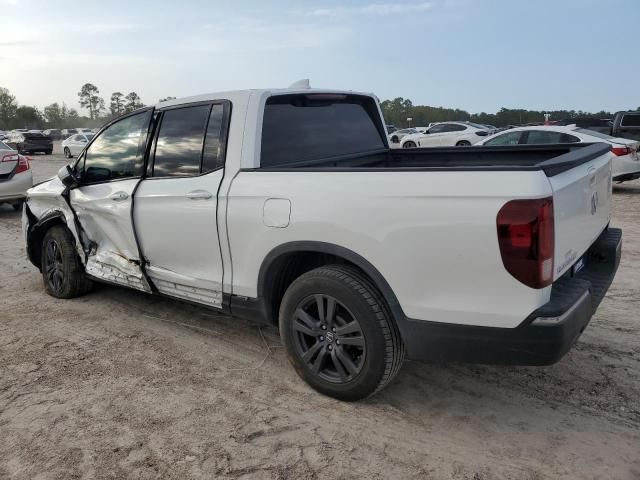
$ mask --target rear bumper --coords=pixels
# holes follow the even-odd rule
[[[622,233],[620,229],[607,228],[585,255],[585,268],[573,276],[568,273],[553,284],[550,302],[536,310],[516,328],[481,327],[406,319],[398,323],[409,358],[422,361],[457,361],[477,363],[523,365],[547,365],[555,363],[566,354],[586,327],[612,282],[619,264],[621,253]]]

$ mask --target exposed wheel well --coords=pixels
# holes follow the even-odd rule
[[[62,215],[63,214],[56,214],[46,217],[39,221],[36,218],[27,207],[27,216],[29,220],[29,226],[27,240],[27,245],[28,255],[33,265],[40,269],[41,269],[41,247],[43,239],[47,231],[52,227],[56,225],[64,225],[66,228],[66,223]]]
[[[307,272],[324,265],[336,264],[349,265],[357,270],[379,290],[394,316],[404,315],[392,290],[382,275],[366,260],[353,252],[343,248],[320,242],[300,242],[300,249],[282,247],[271,253],[264,262],[260,272],[258,284],[258,297],[263,309],[263,314],[268,322],[277,324],[279,311],[282,299],[287,289],[298,277]],[[305,244],[310,248],[304,248]]]

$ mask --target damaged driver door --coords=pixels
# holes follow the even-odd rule
[[[139,255],[131,216],[132,197],[143,171],[145,145],[152,113],[152,108],[120,119],[110,125],[97,136],[79,160],[76,169],[80,182],[79,186],[70,191],[70,202],[82,229],[83,242],[89,249],[86,266],[86,273],[99,279],[141,290],[151,291],[141,272]]]

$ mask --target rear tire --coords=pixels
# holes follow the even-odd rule
[[[354,401],[373,395],[391,382],[398,372],[404,360],[404,347],[399,332],[381,295],[368,279],[357,269],[342,265],[330,265],[313,270],[302,275],[291,284],[284,295],[280,309],[279,324],[282,340],[289,359],[299,376],[320,393],[342,400]]]
[[[403,144],[402,148],[416,148],[417,146],[415,142],[411,141],[408,141]]]
[[[50,150],[46,150],[45,153],[47,155],[51,155],[53,151],[51,148]]]
[[[64,154],[65,158],[69,159],[72,158],[71,153],[68,147],[64,147]]]
[[[92,283],[86,276],[84,269],[77,252],[74,239],[70,231],[64,225],[55,225],[48,230],[43,238],[41,254],[41,268],[45,289],[48,294],[57,298],[73,298],[88,292],[92,287]]]
[[[471,144],[470,142],[465,140],[462,140],[458,142],[457,141],[456,146],[471,146]]]

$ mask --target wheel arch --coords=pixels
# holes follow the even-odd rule
[[[38,220],[32,213],[27,204],[25,207],[27,217],[29,221],[26,234],[27,251],[28,257],[32,264],[41,270],[41,247],[42,241],[47,231],[55,225],[63,225],[68,228],[65,216],[63,212],[58,210],[48,213]]]
[[[257,288],[260,316],[269,323],[277,323],[278,311],[282,297],[288,286],[297,278],[304,273],[320,266],[338,263],[352,265],[362,272],[380,292],[394,317],[398,321],[405,317],[397,298],[391,287],[379,270],[366,259],[359,254],[347,248],[327,242],[315,241],[295,241],[279,245],[269,252],[262,262],[259,272]]]

